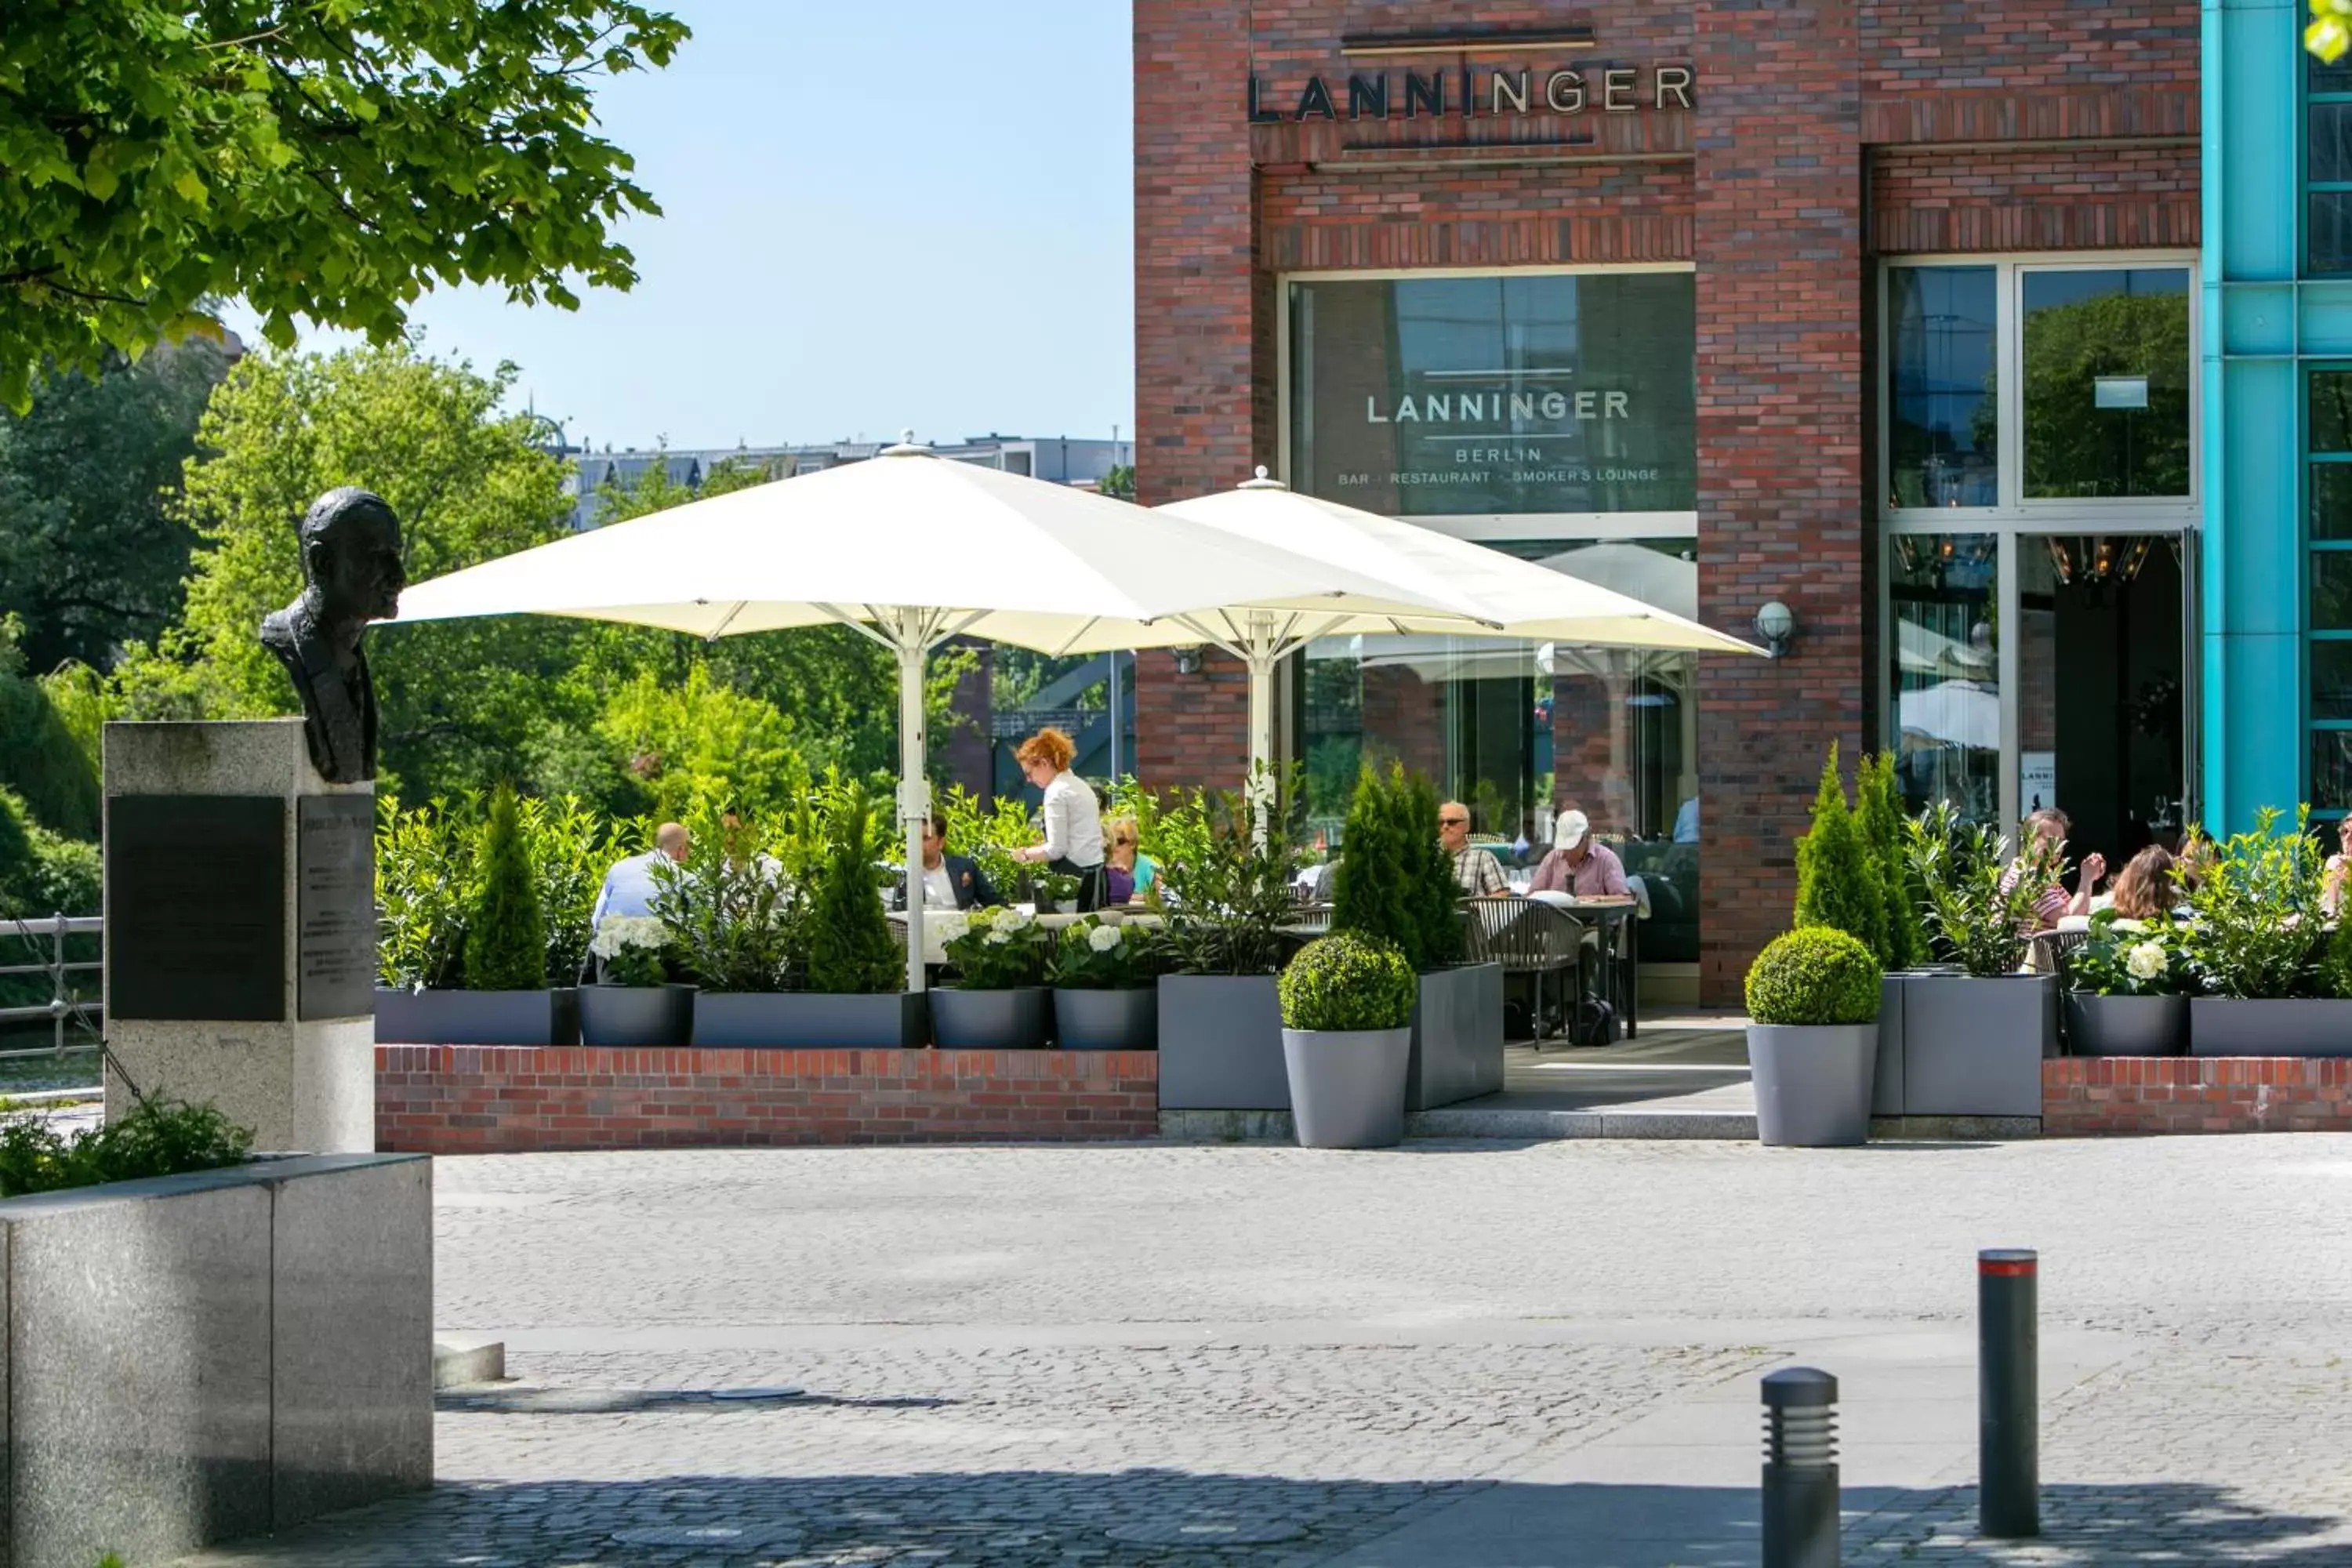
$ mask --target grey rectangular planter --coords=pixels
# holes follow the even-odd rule
[[[942,1049],[1012,1050],[1042,1048],[1045,1044],[1051,1018],[1050,992],[1041,985],[1003,989],[970,989],[942,986],[929,993],[935,1043]]]
[[[585,1046],[613,1048],[667,1048],[687,1047],[693,1036],[695,986],[684,984],[635,986],[607,984],[584,986],[578,991],[581,1043]]]
[[[1407,1077],[1406,1107],[1410,1111],[1433,1109],[1500,1091],[1504,1084],[1504,984],[1501,965],[1480,963],[1420,973]]]
[[[2338,999],[2239,999],[2199,996],[2190,1000],[2189,1053],[2198,1057],[2277,1057],[2318,1058],[2352,1056],[2352,1001]]]
[[[1394,1147],[1402,1141],[1405,1113],[1403,1103],[1404,1077],[1411,1047],[1409,1029],[1309,1031],[1283,1028],[1280,1036],[1294,1111],[1294,1131],[1299,1146],[1307,1148],[1355,1149]]]
[[[1876,1024],[1833,1026],[1769,1026],[1750,1024],[1746,1043],[1753,1075],[1759,1141],[1769,1146],[1825,1147],[1859,1145],[1867,1142],[1872,1111],[1874,1068],[1877,1052]]]
[[[693,1037],[695,1046],[716,1048],[920,1048],[929,1041],[929,1017],[926,994],[890,993],[867,994],[804,993],[742,994],[700,992],[695,999]]]
[[[1173,974],[1161,977],[1158,990],[1160,1106],[1164,1109],[1284,1110],[1291,1110],[1276,975],[1229,976]]]
[[[1054,992],[1055,1045],[1064,1049],[1112,1050],[1156,1050],[1158,1036],[1158,1003],[1154,986],[1115,989],[1056,987]]]
[[[2083,992],[2067,992],[2064,1001],[2068,1049],[2072,1055],[2086,1057],[2179,1056],[2186,1052],[2189,1025],[2189,999],[2183,996],[2100,995]]]
[[[431,1486],[433,1468],[431,1164],[422,1155],[341,1154],[259,1161],[232,1169],[0,1201],[0,1254],[8,1260],[0,1352],[10,1409],[1,1552],[13,1568],[89,1568],[109,1551],[134,1563],[174,1559],[217,1542],[286,1530],[318,1516]]]
[[[534,991],[485,992],[457,990],[405,991],[379,987],[375,992],[375,1041],[380,1044],[560,1046],[578,1043],[577,992],[570,987]]]
[[[1898,1114],[1918,1116],[2041,1117],[2042,1105],[2042,1059],[2055,1053],[2059,994],[2056,975],[2023,974],[1980,979],[1958,974],[1916,974],[1904,977],[1902,986],[1902,1110]]]

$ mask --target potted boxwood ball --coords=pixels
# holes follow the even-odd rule
[[[1062,930],[1051,963],[1057,1043],[1064,1049],[1145,1050],[1156,1047],[1158,1031],[1156,978],[1160,966],[1160,943],[1155,931],[1095,913]]]
[[[667,926],[654,917],[609,916],[599,928],[590,948],[600,965],[599,984],[581,987],[579,1005],[583,1046],[636,1048],[683,1047],[692,1039],[694,985],[669,984],[664,953],[670,939]]]
[[[2183,1054],[2188,1047],[2191,975],[2180,933],[2168,921],[2146,921],[2116,917],[2110,910],[2093,915],[2089,936],[2065,961],[2068,989],[2064,1000],[2069,1048],[2082,1056],[2164,1056]]]
[[[1744,991],[1750,1017],[1747,1044],[1755,1089],[1759,1141],[1766,1145],[1812,1147],[1852,1145],[1868,1141],[1876,1049],[1882,968],[1869,949],[1849,934],[1828,927],[1801,927],[1769,942],[1748,970]]]
[[[991,1050],[1036,1048],[1045,1044],[1048,1009],[1045,933],[1032,916],[1014,907],[981,908],[961,916],[944,912],[939,917],[944,928],[955,932],[942,943],[944,954],[956,973],[958,983],[930,991],[931,1021],[939,1047]]]
[[[1339,933],[1307,943],[1279,977],[1284,1053],[1297,1140],[1303,1148],[1361,1148],[1391,1146],[1402,1142],[1417,980],[1410,961],[1392,946],[1351,934]]]

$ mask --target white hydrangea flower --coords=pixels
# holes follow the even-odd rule
[[[2137,943],[2127,951],[2126,963],[2127,971],[2135,979],[2145,982],[2155,979],[2165,973],[2167,966],[2167,954],[2161,943],[2154,942]]]
[[[630,949],[658,949],[667,942],[667,930],[662,921],[653,917],[609,916],[599,928],[591,944],[591,951],[596,956],[609,960]]]
[[[1088,930],[1086,940],[1091,950],[1097,952],[1105,952],[1118,946],[1122,940],[1121,931],[1118,927],[1108,925],[1097,925]]]
[[[1012,933],[1002,926],[992,926],[986,932],[983,940],[988,946],[1003,946],[1012,942]]]
[[[2133,932],[2142,932],[2148,929],[2147,922],[2141,920],[2119,916],[2112,921],[2113,929],[2119,931]]]

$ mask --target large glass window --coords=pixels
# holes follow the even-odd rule
[[[1697,658],[1695,655],[1431,636],[1330,637],[1309,646],[1304,665],[1301,742],[1313,837],[1326,845],[1336,842],[1360,764],[1399,759],[1471,807],[1473,828],[1522,883],[1550,847],[1559,814],[1577,808],[1648,890],[1654,914],[1641,935],[1645,960],[1694,963],[1697,958],[1698,863],[1704,834],[1697,787]],[[1554,541],[1504,542],[1494,546],[1689,616],[1697,609],[1695,540]]]
[[[2024,493],[2027,500],[2185,497],[2190,494],[2190,368],[2189,278],[2185,268],[2032,270],[2022,273]]]
[[[1990,506],[1998,503],[1998,426],[1995,390],[1996,268],[1990,267],[1897,268],[1888,274],[1890,504],[1898,508]]]
[[[2305,277],[2322,277],[2352,273],[2352,64],[2342,62],[2331,67],[2305,56],[2306,75],[2305,204]]]
[[[1389,516],[1414,516],[1691,511],[1696,509],[1695,278],[1688,272],[1528,274],[1294,281],[1288,286],[1291,373],[1289,476],[1293,487]]]
[[[2309,798],[2315,808],[2331,813],[2352,809],[2352,369],[2321,367],[2306,375],[2305,459],[2307,712],[2311,729]]]
[[[1889,583],[1893,636],[1889,640],[1897,772],[1908,809],[1914,811],[1948,800],[1969,821],[1995,822],[2000,816],[2001,700],[1997,640],[1999,617],[1998,538],[1991,533],[1895,535],[1890,542]]]

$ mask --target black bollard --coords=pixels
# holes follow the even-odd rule
[[[2039,1536],[2038,1420],[2038,1253],[2023,1249],[1992,1249],[1979,1254],[1980,1531],[1990,1539],[2019,1539]]]
[[[1835,1447],[1836,1380],[1831,1373],[1811,1368],[1786,1368],[1761,1379],[1766,1417],[1761,1487],[1762,1568],[1838,1568],[1840,1558],[1840,1485]]]

